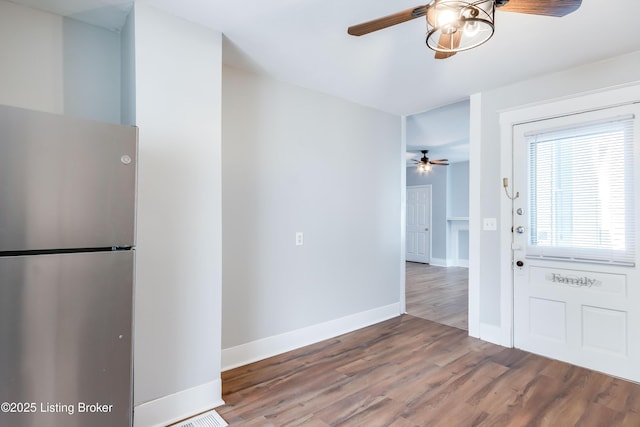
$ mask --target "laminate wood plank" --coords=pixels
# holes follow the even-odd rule
[[[456,375],[441,386],[433,389],[430,393],[426,393],[420,401],[409,404],[402,415],[420,425],[435,425],[439,423],[446,425],[469,425],[485,419],[488,415],[482,408],[474,407],[466,403],[468,399],[493,378],[496,373],[495,365],[483,364],[476,369],[467,370],[463,375]]]
[[[635,427],[640,426],[640,413],[638,412],[627,412],[621,424],[622,427]]]
[[[602,404],[617,411],[640,414],[640,395],[634,392],[636,385],[632,383],[622,380],[615,380],[610,382],[600,390],[596,398],[596,403]]]
[[[393,421],[388,427],[421,427],[410,421],[402,417],[399,417],[399,418]]]
[[[406,262],[406,285],[405,289],[407,314],[466,330],[468,329],[468,269],[459,267],[439,267],[420,263]]]
[[[540,414],[533,420],[542,425],[551,426],[554,419],[563,419],[576,425],[620,425],[625,415],[624,412],[613,410],[596,402],[602,390],[606,389],[611,381],[607,376],[597,375],[588,370],[576,369],[578,375],[564,378],[566,386],[562,392],[558,394],[555,400],[547,409],[544,414]],[[570,400],[574,403],[570,406],[565,403]]]
[[[254,427],[304,426],[313,427],[340,426],[395,427],[454,426],[458,427],[585,426],[640,426],[640,385],[514,349],[500,347],[468,337],[465,331],[412,316],[405,315],[326,341],[223,373],[223,398],[227,404],[217,409],[231,426]]]

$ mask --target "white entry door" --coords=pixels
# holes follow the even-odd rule
[[[639,176],[640,131],[638,103],[517,125],[513,127],[514,187],[521,195],[513,202],[514,344],[518,348],[635,381],[640,381],[640,282],[638,249],[640,193]]]
[[[425,263],[430,263],[430,248],[431,244],[430,240],[431,208],[431,185],[424,186],[413,186],[407,187],[406,201],[406,261]]]

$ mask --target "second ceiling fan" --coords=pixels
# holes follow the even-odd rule
[[[578,9],[581,4],[581,0],[432,0],[429,4],[402,11],[397,13],[349,27],[348,34],[356,36],[360,36],[424,16],[427,22],[427,32],[426,43],[428,47],[436,51],[435,59],[443,59],[452,56],[458,51],[467,50],[478,46],[487,41],[494,33],[494,14],[496,10],[511,12],[548,16],[562,17]]]
[[[431,165],[435,165],[448,166],[449,164],[448,159],[430,160],[427,156],[428,150],[420,150],[423,155],[421,159],[417,160],[413,160],[416,164],[419,172],[422,173],[431,172]]]

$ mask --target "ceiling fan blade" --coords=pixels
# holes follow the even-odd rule
[[[448,166],[449,164],[448,162],[444,163],[437,163],[429,162],[433,165],[435,165]]]
[[[448,164],[448,159],[442,159],[438,160],[431,160],[430,163],[435,164]]]
[[[461,39],[462,31],[456,31],[455,33],[449,34],[442,33],[438,42],[438,47],[446,49],[456,49],[459,47]],[[435,59],[445,59],[450,57],[456,54],[456,52],[447,52],[435,51]]]
[[[504,6],[498,6],[500,11],[549,16],[561,17],[573,12],[579,8],[582,0],[509,0]]]
[[[425,15],[427,10],[427,6],[419,6],[414,8],[410,9],[370,21],[355,25],[348,28],[348,34],[355,36],[360,36],[382,29],[420,17]]]

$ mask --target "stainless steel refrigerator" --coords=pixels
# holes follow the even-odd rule
[[[123,427],[132,425],[132,325],[135,242],[137,128],[97,122],[4,106],[0,107],[0,426],[23,427]]]

